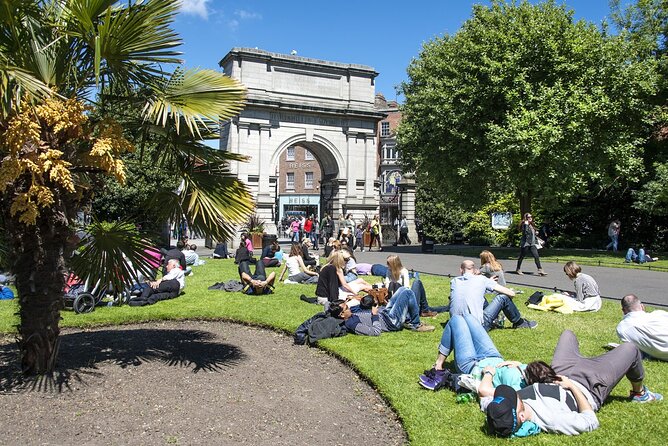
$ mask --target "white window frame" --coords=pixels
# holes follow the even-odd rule
[[[307,189],[313,189],[314,187],[314,172],[305,172],[304,175],[304,188]]]
[[[293,172],[287,172],[286,175],[286,189],[293,190],[295,189],[295,173]]]
[[[304,159],[309,161],[314,160],[315,160],[313,153],[308,149],[305,149],[305,154]]]
[[[287,148],[286,153],[286,161],[293,161],[295,160],[295,156],[296,148],[293,146],[291,146]]]
[[[385,143],[382,147],[382,159],[387,160],[395,160],[399,158],[399,152],[395,143]]]
[[[380,136],[383,137],[389,137],[390,135],[390,125],[389,121],[382,121],[381,124]]]

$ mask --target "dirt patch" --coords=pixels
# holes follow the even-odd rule
[[[406,437],[394,414],[374,391],[338,360],[318,350],[294,345],[290,337],[269,331],[222,322],[185,321],[113,327],[88,331],[65,330],[62,334],[58,377],[52,381],[43,381],[33,388],[16,383],[16,349],[11,339],[0,339],[0,419],[5,420],[0,431],[0,444],[45,445],[173,444],[324,445],[373,444],[394,445],[406,443]]]

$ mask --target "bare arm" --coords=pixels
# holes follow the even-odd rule
[[[279,278],[279,281],[283,281],[284,276],[287,270],[287,261],[285,261]]]
[[[513,297],[515,296],[515,292],[511,289],[500,285],[497,283],[493,288],[493,290],[498,292],[498,293],[506,295],[512,298]]]
[[[486,366],[483,370],[483,374],[481,382],[478,388],[478,395],[480,398],[489,397],[493,396],[495,391],[493,384],[493,378],[496,372],[496,368],[492,366]]]
[[[337,276],[341,287],[345,289],[347,291],[353,294],[356,294],[346,281],[342,270],[337,268]]]
[[[557,383],[565,389],[570,391],[574,397],[578,408],[578,412],[593,411],[593,410],[589,402],[578,386],[574,384],[572,380],[564,376],[560,376],[562,380]]]
[[[306,267],[301,256],[299,256],[298,258],[297,256],[298,263],[300,267],[301,270],[308,275],[312,276],[316,276],[318,274],[314,272],[313,272],[306,268]]]

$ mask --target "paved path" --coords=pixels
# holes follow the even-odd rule
[[[668,272],[650,271],[646,270],[595,266],[583,266],[584,272],[593,276],[598,282],[602,297],[619,300],[626,294],[633,293],[639,296],[645,303],[668,307]],[[437,247],[437,254],[422,254],[419,245],[410,246],[385,246],[384,251],[363,252],[356,251],[355,255],[358,262],[375,263],[385,263],[387,256],[394,253],[400,255],[403,263],[407,268],[426,273],[448,276],[459,276],[459,266],[464,259],[472,259],[478,264],[480,259],[451,254],[441,247]],[[537,276],[533,258],[526,258],[522,268],[525,274],[521,276],[514,274],[516,260],[501,260],[509,284],[550,289],[573,290],[573,285],[563,272],[563,263],[542,262],[543,270],[549,274],[545,277]],[[207,256],[213,251],[204,249],[204,243],[196,241],[200,255]],[[290,243],[281,241],[285,252]],[[259,249],[255,253],[259,255]]]

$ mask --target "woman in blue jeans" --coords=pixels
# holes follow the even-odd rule
[[[439,347],[439,353],[435,364],[433,368],[420,376],[419,383],[424,387],[431,390],[439,390],[448,374],[444,367],[444,363],[450,353],[454,351],[456,372],[466,374],[470,373],[476,365],[482,369],[486,366],[504,366],[504,360],[485,329],[475,317],[470,314],[453,315],[445,326]]]

